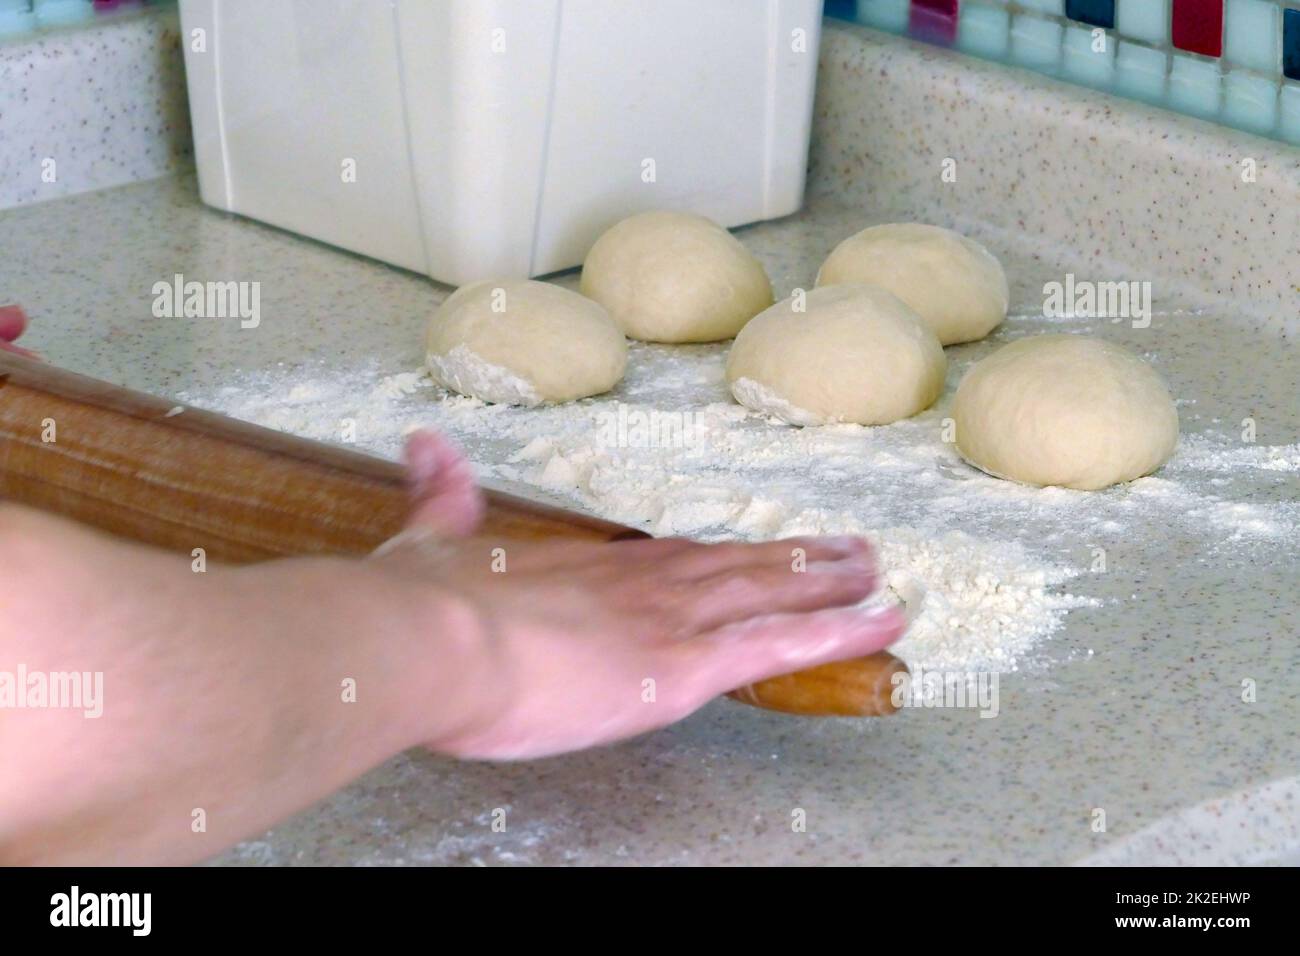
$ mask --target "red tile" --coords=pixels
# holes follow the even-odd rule
[[[1213,57],[1221,57],[1223,37],[1223,0],[1173,0],[1172,29],[1173,44],[1176,48]]]
[[[958,0],[912,0],[909,23],[909,33],[919,39],[934,43],[952,44],[956,38],[958,18]]]

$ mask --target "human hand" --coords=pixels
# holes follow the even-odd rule
[[[0,722],[0,764],[16,771],[0,775],[0,862],[192,862],[256,833],[337,789],[397,752],[418,744],[458,757],[521,760],[611,742],[669,724],[733,687],[832,660],[868,654],[892,642],[904,628],[898,613],[853,608],[875,585],[867,545],[852,539],[803,539],[748,545],[645,540],[606,544],[492,539],[478,532],[484,505],[467,462],[437,435],[417,434],[408,449],[415,505],[409,530],[368,561],[314,556],[196,572],[190,557],[119,541],[41,512],[0,504],[0,554],[5,555],[5,600],[0,601],[0,659],[24,661],[30,673],[102,675],[101,712],[92,720],[76,707],[23,708]],[[205,831],[189,828],[197,800],[207,814]],[[807,571],[793,571],[795,548],[804,549]]]
[[[5,305],[0,307],[0,351],[7,351],[33,358],[37,357],[35,353],[28,350],[12,344],[25,330],[27,323],[27,318],[22,308],[16,305]]]
[[[461,757],[497,759],[533,758],[611,742],[674,723],[726,691],[777,675],[877,651],[898,639],[907,624],[897,610],[854,608],[876,588],[878,580],[870,547],[859,538],[796,538],[758,544],[705,544],[677,539],[639,540],[609,543],[507,540],[478,534],[484,504],[467,463],[442,436],[423,431],[413,436],[406,452],[417,503],[408,530],[374,555],[374,567],[429,587],[452,605],[457,659],[471,662],[463,681],[464,719],[451,728],[442,720],[427,743],[433,750]]]

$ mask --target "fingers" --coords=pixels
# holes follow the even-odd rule
[[[2,305],[0,309],[0,341],[11,342],[17,339],[25,329],[27,324],[27,318],[22,308],[17,305]]]
[[[888,647],[904,633],[908,624],[899,609],[891,607],[840,608],[805,614],[778,614],[727,625],[681,645],[691,679],[699,681],[711,697],[755,682],[839,660],[865,656]]]
[[[690,580],[704,576],[723,573],[740,567],[775,566],[791,569],[815,562],[830,561],[871,553],[870,545],[864,538],[847,537],[795,537],[760,543],[742,543],[730,542],[700,546],[673,563],[669,573],[675,580]]]
[[[660,539],[646,538],[605,543],[582,540],[557,539],[533,545],[521,553],[519,561],[513,566],[518,570],[555,572],[570,571],[575,573],[614,572],[625,578],[637,574],[645,574],[647,583],[659,588],[663,577],[659,569],[670,565],[680,555],[705,546],[687,539],[667,538]]]
[[[634,572],[643,576],[647,585],[666,592],[679,590],[684,584],[691,593],[702,578],[716,577],[720,580],[729,574],[749,569],[771,568],[775,580],[796,570],[856,556],[869,562],[873,559],[870,545],[862,538],[832,538],[796,537],[772,542],[707,544],[680,538],[638,539],[608,543],[584,541],[556,540],[532,545],[522,553],[514,567],[519,571],[542,570],[549,572],[570,570],[576,573],[607,572],[625,579]]]
[[[684,601],[682,613],[694,630],[703,631],[762,615],[813,611],[856,604],[868,597],[876,588],[878,581],[874,563],[868,554],[831,561],[818,561],[797,572],[786,566],[745,567],[702,578],[694,582],[677,586],[673,596]]]
[[[27,325],[27,318],[22,308],[17,305],[5,305],[0,307],[0,350],[6,351],[32,358],[38,358],[36,353],[12,344],[24,331]]]
[[[447,537],[461,537],[471,534],[482,521],[485,510],[485,501],[471,466],[458,449],[441,434],[426,429],[412,433],[406,444],[405,453],[413,503],[412,511],[407,524],[408,528],[419,527]]]

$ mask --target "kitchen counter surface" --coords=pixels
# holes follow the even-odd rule
[[[1071,267],[1070,252],[1027,254],[1015,236],[990,229],[982,238],[1003,257],[1013,281],[1012,318],[990,341],[949,350],[955,374],[999,343],[1041,328],[1092,331],[1127,342],[1151,357],[1179,401],[1185,443],[1162,484],[1104,491],[1106,508],[1174,487],[1194,505],[1191,519],[1157,527],[1143,511],[1092,540],[1052,544],[1080,555],[1105,547],[1111,570],[1072,581],[1069,589],[1100,603],[1071,613],[1042,666],[1002,676],[999,716],[986,721],[974,710],[906,710],[889,719],[862,722],[797,720],[720,701],[670,729],[619,746],[520,765],[460,764],[417,751],[396,757],[330,799],[219,858],[225,864],[624,863],[1229,863],[1293,860],[1300,845],[1300,640],[1300,549],[1297,545],[1297,355],[1281,334],[1239,323],[1230,310],[1188,310],[1158,287],[1152,328],[1040,317],[1043,283]],[[161,395],[215,396],[249,370],[288,377],[303,367],[370,380],[419,368],[423,322],[448,290],[423,278],[200,206],[190,174],[0,212],[0,300],[24,304],[34,322],[26,343],[60,366]],[[743,230],[739,235],[767,264],[779,296],[807,283],[830,246],[876,217],[820,199],[796,217]],[[261,320],[257,329],[240,329],[238,320],[154,318],[152,287],[178,273],[195,280],[258,280]],[[1245,417],[1257,422],[1259,455],[1232,450]],[[1032,545],[1037,525],[1001,530]],[[794,811],[806,812],[807,832],[792,832]],[[491,828],[496,809],[506,811],[506,832]],[[716,347],[698,352],[702,363],[722,361]],[[650,364],[664,347],[639,347]]]

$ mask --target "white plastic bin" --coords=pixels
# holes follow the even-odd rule
[[[600,231],[627,214],[656,207],[696,211],[729,226],[787,215],[801,205],[820,31],[821,0],[181,0],[183,39],[202,201],[456,284],[488,277],[535,276],[578,265]]]

